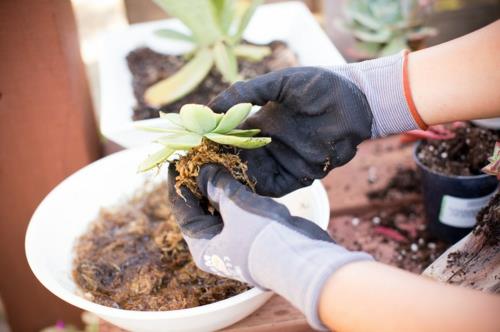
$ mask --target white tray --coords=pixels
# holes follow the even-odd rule
[[[105,137],[125,147],[133,147],[142,145],[151,141],[157,135],[137,130],[135,124],[151,124],[157,121],[156,119],[137,121],[132,121],[133,108],[136,103],[131,84],[132,78],[126,62],[126,56],[132,50],[141,46],[148,46],[158,50],[157,41],[152,31],[165,27],[186,28],[176,18],[132,25],[124,30],[110,33],[104,36],[99,64],[100,96],[101,100],[100,115],[100,130]],[[300,64],[306,66],[328,66],[345,63],[343,58],[316,21],[306,6],[300,2],[287,2],[283,3],[263,5],[258,8],[243,37],[253,43],[268,43],[274,40],[285,41],[298,56]],[[187,43],[162,40],[162,50],[171,54],[178,54],[190,48]]]

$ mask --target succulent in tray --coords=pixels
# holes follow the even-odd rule
[[[240,1],[232,0],[153,0],[170,15],[179,19],[190,30],[189,34],[167,28],[154,31],[157,35],[165,38],[192,42],[194,49],[185,55],[191,59],[178,71],[173,75],[152,85],[145,91],[144,98],[149,105],[157,107],[171,103],[183,97],[193,91],[204,79],[209,73],[213,66],[217,68],[226,82],[233,83],[242,79],[238,71],[237,56],[253,61],[259,61],[271,53],[270,47],[242,44],[242,38],[243,34],[256,8],[263,0]]]
[[[357,39],[357,51],[366,57],[371,57],[384,56],[396,53],[401,50],[409,47],[409,42],[414,41],[418,41],[436,34],[436,30],[432,28],[423,26],[422,19],[423,15],[433,1],[424,2],[416,0],[403,1],[397,0],[348,0],[345,10],[345,20],[342,25]]]
[[[248,103],[241,103],[233,106],[224,114],[215,113],[207,106],[195,104],[187,104],[182,107],[179,113],[160,113],[160,118],[165,121],[161,126],[151,127],[139,127],[145,130],[163,133],[164,135],[154,141],[163,147],[143,161],[139,167],[139,171],[144,172],[160,166],[169,160],[177,159],[176,168],[179,174],[176,180],[176,184],[178,189],[185,184],[193,193],[198,194],[196,179],[201,165],[208,163],[217,163],[226,167],[235,178],[252,187],[253,185],[247,175],[247,165],[242,162],[234,148],[251,149],[263,147],[271,142],[271,137],[255,137],[260,133],[260,129],[236,129],[245,120],[251,111],[252,105]],[[184,150],[184,155],[177,153]]]

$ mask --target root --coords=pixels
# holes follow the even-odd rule
[[[176,178],[176,193],[182,197],[180,188],[185,185],[196,197],[201,198],[202,194],[199,190],[196,180],[202,166],[211,163],[219,164],[225,167],[235,179],[246,185],[255,191],[255,184],[249,178],[247,173],[248,167],[246,163],[242,161],[237,154],[226,152],[222,150],[222,146],[207,140],[203,140],[202,144],[190,150],[186,156],[182,156],[176,163],[175,167],[179,174]]]

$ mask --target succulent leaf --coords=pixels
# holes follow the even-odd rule
[[[228,132],[236,128],[248,115],[252,108],[252,104],[248,103],[241,103],[233,106],[224,114],[221,121],[213,131],[215,133],[223,134]]]
[[[384,28],[374,32],[368,30],[364,28],[358,27],[352,30],[354,36],[359,39],[363,41],[370,42],[385,43],[389,41],[392,36],[391,30],[388,28]]]
[[[182,134],[186,132],[184,129],[174,128],[170,127],[154,126],[150,126],[136,125],[135,127],[138,129],[145,131],[152,132],[164,133],[169,134]]]
[[[213,49],[215,62],[217,68],[222,75],[225,81],[232,83],[242,79],[238,74],[238,66],[236,57],[233,50],[231,46],[226,45],[224,42],[220,41],[215,44]]]
[[[165,136],[161,137],[156,140],[156,142],[161,144],[169,148],[176,150],[189,150],[189,149],[199,145],[202,141],[202,136],[194,133],[187,132],[183,134]]]
[[[193,36],[184,33],[179,31],[167,28],[163,28],[155,31],[155,35],[159,36],[159,37],[171,39],[184,41],[189,42],[194,42]]]
[[[194,39],[199,46],[207,46],[212,44],[221,37],[222,33],[217,22],[216,14],[216,10],[212,1],[202,0],[154,0],[156,4],[157,4],[172,16],[174,16],[181,20],[190,30]]]
[[[236,32],[234,36],[233,37],[233,42],[238,43],[242,38],[243,34],[249,23],[256,9],[263,1],[264,0],[251,0],[251,2],[246,9],[243,14],[239,22],[239,24]]]
[[[165,147],[160,150],[150,155],[139,165],[138,172],[144,172],[149,170],[155,167],[159,166],[167,160],[174,152],[174,150],[167,147]]]
[[[182,123],[183,127],[190,131],[195,133],[202,134],[208,133],[215,129],[217,125],[218,121],[220,117],[215,113],[208,107],[203,105],[195,104],[186,104],[181,108],[180,112],[180,116]]]
[[[389,42],[385,47],[383,47],[380,53],[380,56],[386,56],[394,54],[408,47],[406,39],[402,36],[397,36],[392,39]]]
[[[174,126],[182,128],[182,122],[179,114],[177,113],[167,113],[160,111],[159,114],[160,118],[166,120]]]
[[[243,137],[213,133],[208,133],[203,136],[214,142],[225,145],[229,145],[245,149],[252,149],[259,148],[268,144],[272,141],[270,137]]]
[[[236,57],[240,57],[250,61],[256,62],[261,61],[265,57],[271,54],[271,49],[266,46],[260,46],[241,44],[234,47],[234,53]]]
[[[227,34],[231,26],[235,11],[235,4],[234,0],[212,0],[213,3],[216,10],[217,20],[221,29],[225,35]]]
[[[200,49],[190,61],[172,76],[153,85],[146,90],[144,96],[146,102],[150,105],[156,107],[173,102],[185,96],[197,87],[206,76],[212,67],[213,65],[213,55],[210,49]]]
[[[246,129],[248,130],[240,129],[235,129],[226,133],[226,135],[229,135],[243,137],[252,137],[260,133],[260,129]]]

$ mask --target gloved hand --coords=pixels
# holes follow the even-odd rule
[[[302,218],[291,216],[287,208],[270,198],[259,196],[237,181],[220,165],[207,165],[202,168],[198,180],[199,188],[221,215],[208,214],[189,190],[183,187],[181,198],[175,191],[175,169],[172,164],[169,168],[168,197],[171,207],[197,266],[205,271],[246,282],[260,288],[273,290],[287,299],[304,313],[312,327],[319,329],[324,328],[318,317],[317,308],[320,294],[325,282],[340,267],[351,262],[372,259],[368,254],[357,252],[350,252],[334,243],[326,232],[312,222]]]
[[[236,103],[246,102],[264,106],[255,115],[246,120],[242,128],[260,128],[263,136],[270,136],[273,140],[271,144],[257,150],[241,150],[240,155],[249,165],[249,174],[256,182],[256,189],[259,194],[270,196],[281,196],[304,186],[310,185],[314,179],[322,178],[333,168],[343,165],[354,157],[359,143],[369,138],[380,137],[417,128],[417,122],[413,118],[406,101],[404,90],[403,69],[403,54],[355,64],[349,64],[330,68],[308,67],[291,68],[270,73],[245,82],[237,82],[214,99],[209,105],[215,112],[224,112]]]

